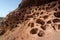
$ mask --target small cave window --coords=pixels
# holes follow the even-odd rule
[[[32,34],[36,34],[38,30],[37,28],[32,28],[34,29],[31,29],[30,33]]]
[[[53,21],[52,19],[53,23],[59,23],[60,21],[60,19],[53,19]]]
[[[44,30],[46,30],[46,26],[42,26],[40,27]]]
[[[28,26],[34,27],[34,23],[29,23]]]
[[[43,37],[45,33],[43,31],[39,31],[38,35],[39,37]]]
[[[43,25],[46,23],[41,19],[37,19],[36,22],[37,23]]]
[[[46,22],[49,24],[51,24],[51,20],[50,20]]]
[[[55,17],[60,18],[60,12],[55,12],[54,15]]]

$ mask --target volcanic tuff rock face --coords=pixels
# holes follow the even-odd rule
[[[18,8],[14,11],[7,15],[5,20],[2,21],[0,28],[0,40],[60,40],[60,1],[58,0],[22,0],[22,1]]]

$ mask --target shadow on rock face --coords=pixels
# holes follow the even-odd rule
[[[43,5],[47,3],[53,2],[54,1],[58,1],[56,0],[22,0],[21,4],[18,6],[21,8],[33,6],[38,6]]]

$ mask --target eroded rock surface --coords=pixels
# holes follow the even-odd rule
[[[58,0],[22,0],[22,1],[18,8],[15,10],[9,13],[6,17],[2,22],[0,26],[0,40],[60,40],[60,6],[59,8],[60,4],[60,1]]]

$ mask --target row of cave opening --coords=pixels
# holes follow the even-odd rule
[[[45,34],[45,32],[41,30],[38,32],[38,28],[33,28],[30,30],[30,34],[35,35],[33,34],[37,34],[39,37],[43,37]],[[46,27],[42,27],[44,31],[45,29],[46,31]],[[60,29],[60,25],[58,25],[58,29]],[[54,30],[56,30],[54,26],[52,26]]]
[[[36,28],[32,28],[34,29],[31,29],[30,33],[32,34],[36,34],[40,37],[43,37],[45,33],[43,32],[45,31],[40,30],[37,34],[38,29]]]
[[[46,26],[43,26],[45,22],[42,21],[43,20],[37,19],[37,21],[36,21],[38,24],[41,24],[42,26],[40,26],[43,30],[46,30]],[[30,32],[31,34],[37,34],[38,28],[34,28],[30,30]],[[38,35],[40,37],[44,36],[45,33],[42,30],[41,31],[39,31]],[[56,22],[60,22],[60,19],[54,19],[53,22],[56,23]],[[34,27],[34,23],[29,23],[28,26]],[[60,24],[58,25],[58,31],[60,29]],[[56,30],[54,26],[51,27],[55,30]],[[51,21],[49,20],[48,23],[51,23]],[[37,21],[38,21],[38,22]],[[41,22],[42,22],[42,23]]]
[[[56,18],[52,20],[53,21],[49,20],[47,22],[47,24],[51,24],[52,22],[55,23],[60,23],[60,19]],[[45,24],[45,21],[41,20],[43,19],[38,19],[37,18],[36,23],[43,25]],[[34,27],[34,23],[29,23],[28,26]]]

